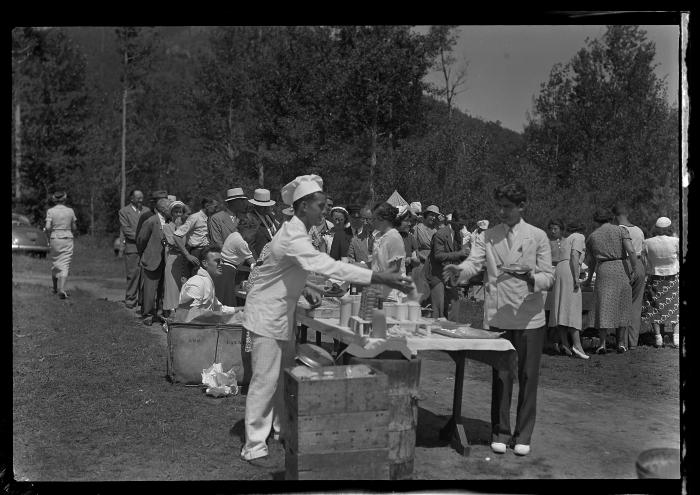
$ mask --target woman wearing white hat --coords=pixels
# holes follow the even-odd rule
[[[293,204],[295,216],[281,226],[270,244],[270,252],[258,273],[256,281],[248,293],[245,306],[243,326],[251,333],[252,375],[246,400],[245,422],[246,442],[241,451],[241,458],[248,461],[260,459],[256,464],[265,467],[269,459],[266,441],[271,432],[279,439],[284,411],[282,368],[293,365],[294,353],[294,316],[298,299],[303,294],[312,305],[320,305],[320,294],[305,286],[307,275],[312,272],[362,285],[378,283],[408,292],[412,286],[411,279],[396,272],[378,272],[334,260],[330,256],[315,249],[308,233],[311,226],[319,224],[325,207],[325,197],[322,191],[323,180],[317,175],[298,176],[281,190],[284,204]]]
[[[654,236],[644,241],[642,255],[646,261],[647,279],[642,310],[642,317],[651,322],[655,336],[655,347],[663,347],[662,328],[667,329],[667,325],[671,325],[673,330],[673,347],[679,347],[678,319],[679,315],[679,299],[678,295],[679,279],[679,256],[680,252],[679,239],[672,236],[672,221],[666,217],[660,217],[656,222],[653,232]]]
[[[181,218],[184,211],[184,203],[180,201],[175,200],[170,203],[169,208],[170,219],[162,228],[163,233],[166,244],[165,257],[165,267],[163,277],[163,316],[167,318],[177,309],[179,302],[180,291],[182,284],[182,277],[186,275],[189,269],[188,264],[174,240],[174,233],[178,226],[182,224]]]

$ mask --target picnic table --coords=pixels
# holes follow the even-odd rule
[[[510,341],[501,338],[481,339],[454,338],[436,334],[429,336],[409,336],[400,338],[374,339],[359,336],[346,327],[340,326],[337,318],[315,318],[309,315],[307,306],[299,304],[296,311],[296,322],[301,326],[300,341],[305,343],[307,336],[307,328],[316,331],[317,341],[322,333],[348,345],[347,352],[360,357],[373,357],[387,350],[399,351],[405,354],[414,355],[421,351],[434,350],[446,352],[455,363],[455,384],[454,388],[452,414],[446,425],[440,430],[440,439],[450,440],[453,448],[463,456],[468,456],[470,448],[464,425],[461,420],[462,398],[465,364],[467,358],[483,362],[498,369],[510,369],[514,374],[517,364],[516,352]],[[421,320],[435,321],[429,317]]]

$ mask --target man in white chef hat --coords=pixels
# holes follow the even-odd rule
[[[279,440],[282,424],[284,401],[282,368],[293,366],[295,309],[301,294],[313,305],[320,303],[320,294],[305,286],[308,273],[313,272],[359,285],[382,284],[408,293],[412,287],[412,280],[396,271],[374,272],[368,269],[337,261],[313,247],[308,231],[311,227],[320,223],[327,199],[322,191],[323,181],[318,175],[303,175],[296,178],[281,190],[283,203],[293,205],[294,216],[282,225],[270,243],[270,251],[246,300],[243,325],[252,336],[252,376],[246,400],[245,419],[246,442],[241,451],[241,458],[261,467],[271,467],[266,442],[270,433]]]

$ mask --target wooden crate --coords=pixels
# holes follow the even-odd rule
[[[233,368],[239,381],[243,378],[243,368],[241,354],[243,344],[242,339],[242,327],[233,325],[213,325],[186,323],[170,323],[168,327],[167,342],[168,347],[167,362],[167,375],[170,380],[175,383],[196,384],[201,383],[201,372],[216,362],[221,363],[224,371]]]
[[[389,479],[388,436],[389,413],[387,395],[387,376],[364,365],[351,365],[310,369],[302,366],[285,370],[287,438],[285,444],[286,479]]]

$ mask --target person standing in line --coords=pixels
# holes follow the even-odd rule
[[[244,193],[242,188],[232,188],[227,190],[224,208],[211,216],[209,220],[209,245],[222,248],[224,242],[229,235],[237,230],[240,220],[239,216],[245,214],[248,204],[248,198]]]
[[[418,257],[421,263],[425,263],[431,251],[431,244],[433,236],[437,231],[436,226],[438,215],[440,214],[439,209],[436,205],[429,205],[426,209],[423,215],[423,221],[417,224],[414,230],[416,235],[416,239],[418,244]]]
[[[165,251],[165,262],[163,278],[163,318],[169,318],[175,312],[179,304],[180,291],[182,286],[182,279],[188,272],[188,263],[183,256],[176,244],[173,236],[175,231],[182,223],[182,216],[184,212],[184,203],[176,200],[171,202],[168,208],[169,216],[169,221],[163,227],[163,234],[166,242]]]
[[[74,232],[77,232],[77,220],[73,209],[65,205],[68,196],[65,191],[56,191],[51,198],[56,205],[46,211],[45,231],[50,239],[50,252],[53,259],[52,272],[53,293],[58,295],[60,299],[65,299],[69,296],[65,289],[65,285],[69,271],[72,258]]]
[[[627,332],[627,342],[624,344],[631,350],[637,347],[638,343],[641,326],[641,314],[645,283],[646,272],[642,256],[642,252],[644,240],[644,234],[641,228],[630,223],[628,219],[629,210],[624,203],[618,202],[613,209],[614,218],[613,223],[627,229],[633,249],[634,255],[637,259],[636,267],[637,277],[635,282],[632,287],[631,323]]]
[[[371,228],[372,214],[370,208],[355,206],[350,208],[350,220],[353,236],[348,249],[348,257],[352,262],[359,263],[369,266],[371,253],[373,249],[374,239]]]
[[[352,229],[349,223],[349,213],[343,206],[335,206],[331,212],[331,220],[334,225],[333,229],[334,233],[329,254],[334,260],[341,260],[348,257],[349,247],[353,237]]]
[[[405,264],[406,274],[410,276],[414,268],[420,265],[420,262],[417,255],[418,248],[418,244],[414,234],[412,231],[414,215],[411,209],[404,207],[404,211],[399,213],[399,225],[397,229],[404,242],[404,249],[406,254],[405,259]]]
[[[426,276],[431,290],[430,294],[433,313],[433,318],[447,318],[450,305],[458,296],[458,291],[455,286],[451,286],[443,279],[443,266],[460,262],[467,258],[469,253],[469,246],[462,243],[460,231],[466,219],[466,215],[462,212],[455,210],[451,216],[452,220],[447,226],[437,231],[432,240],[430,254],[426,263]]]
[[[560,246],[560,253],[561,261],[556,265],[554,286],[550,292],[552,301],[549,316],[549,328],[557,328],[559,335],[560,347],[565,354],[583,359],[590,359],[584,351],[580,339],[580,332],[582,328],[582,298],[580,278],[581,264],[585,256],[585,238],[583,234],[585,226],[579,222],[572,222],[561,232],[566,232],[569,236],[563,236]],[[569,337],[571,337],[572,344],[569,348]]]
[[[163,295],[163,290],[166,240],[163,232],[163,228],[168,220],[170,201],[166,198],[160,198],[156,204],[156,213],[145,221],[137,237],[137,243],[141,256],[141,264],[144,276],[143,287],[142,323],[146,326],[151,326],[154,319],[159,319],[157,309]]]
[[[136,233],[140,218],[143,214],[150,214],[150,209],[143,205],[144,196],[140,190],[135,189],[130,192],[129,197],[130,203],[119,210],[118,215],[122,234],[124,241],[124,250],[123,255],[125,264],[126,280],[126,290],[124,303],[127,308],[132,309],[136,307],[138,300],[138,289],[140,285],[140,278],[141,272],[139,254],[136,245]]]
[[[375,272],[354,265],[333,260],[330,256],[315,249],[309,237],[309,228],[320,223],[326,199],[322,191],[322,179],[316,175],[298,176],[281,190],[284,204],[293,204],[295,216],[283,225],[270,243],[270,250],[247,296],[244,313],[244,328],[251,333],[252,347],[252,376],[246,400],[245,417],[245,443],[241,451],[241,459],[259,467],[270,468],[273,464],[268,455],[267,438],[271,436],[278,440],[287,435],[284,406],[284,384],[282,370],[294,363],[294,315],[299,297],[303,294],[312,306],[320,304],[321,295],[306,285],[307,275],[312,272],[362,285],[383,284],[407,292],[412,288],[411,280],[395,271]]]
[[[663,346],[662,328],[667,329],[667,325],[671,325],[673,334],[673,347],[678,348],[680,344],[678,328],[679,316],[679,266],[680,246],[678,237],[673,236],[672,223],[668,217],[659,217],[652,232],[653,236],[645,241],[642,252],[646,262],[648,277],[644,294],[643,317],[652,322],[655,338],[655,347],[659,348]]]
[[[387,202],[376,204],[373,211],[373,228],[379,233],[374,242],[371,265],[372,272],[385,272],[396,268],[401,275],[405,275],[405,259],[406,255],[403,240],[396,228],[399,224],[398,214],[399,210]],[[382,298],[399,301],[399,290],[393,290],[387,286],[382,289]]]
[[[555,219],[551,219],[548,224],[547,229],[549,240],[553,267],[555,268],[564,258],[562,247],[564,228],[564,224],[561,220]],[[547,336],[545,346],[551,348],[555,354],[562,354],[572,356],[570,349],[566,346],[562,348],[559,337],[559,333],[556,327],[549,326],[547,330]],[[545,301],[545,314],[548,320],[552,320],[549,316],[553,303],[553,295],[551,291],[547,293]]]
[[[253,243],[249,247],[256,258],[260,256],[263,246],[271,241],[279,228],[280,224],[278,220],[274,218],[272,207],[277,203],[271,199],[270,191],[266,189],[255,189],[253,198],[248,200],[249,204],[252,205],[252,214],[258,226],[255,234]]]
[[[146,207],[146,211],[141,214],[138,220],[135,235],[137,239],[144,222],[153,215],[155,215],[155,208],[156,202],[160,199],[167,199],[168,197],[167,191],[163,190],[156,190],[151,193],[149,204],[149,207]],[[139,281],[137,295],[137,305],[141,308],[143,305],[143,286],[144,280],[143,267],[141,266],[140,259],[142,254],[139,250],[138,254],[139,256]],[[138,251],[138,244],[137,249]]]
[[[627,229],[611,223],[612,215],[609,210],[599,209],[594,213],[594,220],[600,226],[590,234],[586,242],[588,257],[589,274],[585,284],[590,286],[594,272],[596,277],[593,294],[594,302],[592,325],[599,330],[600,345],[596,351],[597,354],[605,354],[607,335],[615,329],[618,353],[627,352],[627,329],[631,322],[632,288],[638,276],[636,264],[640,262],[637,258]],[[629,259],[631,266],[627,263],[625,259]]]
[[[235,293],[236,287],[242,281],[238,275],[240,265],[248,264],[251,270],[256,266],[256,260],[249,246],[249,240],[252,241],[255,233],[249,230],[244,233],[249,238],[247,240],[237,229],[227,237],[221,250],[222,266],[222,271],[221,282],[217,283],[216,278],[214,282],[217,287],[217,294],[220,301],[224,304],[230,306],[235,306],[236,302],[236,297]]]
[[[493,369],[491,410],[492,430],[491,450],[502,455],[509,445],[513,445],[514,454],[524,456],[531,452],[531,438],[535,425],[538,378],[546,324],[542,291],[549,290],[554,282],[554,271],[551,261],[550,246],[544,231],[525,222],[522,215],[527,199],[526,190],[518,183],[511,183],[495,188],[494,196],[499,208],[501,223],[485,231],[483,237],[478,237],[469,257],[459,265],[448,264],[443,269],[444,281],[452,280],[453,285],[465,282],[480,272],[484,265],[487,270],[484,325],[494,331],[503,331],[517,352],[517,377],[519,388],[515,431],[511,433],[510,408],[514,377],[509,370]],[[528,271],[506,271],[503,267],[515,264],[528,266]]]
[[[187,219],[174,233],[174,240],[182,252],[186,249],[190,256],[186,258],[191,263],[190,271],[193,276],[199,268],[199,252],[205,247],[209,245],[208,225],[209,219],[217,211],[218,203],[215,199],[203,198],[201,204],[201,209],[197,212],[190,215]]]

